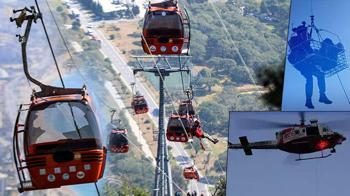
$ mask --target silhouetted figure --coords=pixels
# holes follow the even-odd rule
[[[297,27],[292,29],[292,31],[297,34],[296,35],[291,37],[291,38],[288,43],[291,49],[291,52],[288,57],[289,62],[293,64],[299,63],[303,61],[307,56],[314,53],[314,51],[311,47],[310,37],[311,37],[310,33],[308,33],[308,28],[305,21],[303,21],[301,25]]]
[[[326,95],[325,71],[337,66],[337,60],[339,52],[343,50],[341,43],[334,45],[332,41],[328,38],[327,38],[321,42],[321,46],[318,51],[317,49],[312,49],[311,44],[311,30],[309,34],[305,21],[301,23],[303,24],[291,30],[297,34],[294,36],[292,36],[288,43],[291,49],[291,53],[288,55],[288,59],[291,64],[305,77],[306,81],[305,87],[306,99],[305,106],[310,109],[314,109],[314,106],[312,102],[313,86],[313,75],[317,78],[319,90],[319,102],[327,104],[331,104],[332,102]]]

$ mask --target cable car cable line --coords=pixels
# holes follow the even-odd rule
[[[227,36],[227,37],[231,42],[233,46],[236,51],[241,62],[244,66],[247,73],[250,79],[256,87],[257,83],[255,79],[254,79],[253,75],[249,69],[249,68],[240,52],[238,47],[237,47],[228,30],[221,16],[218,12],[216,8],[212,2],[212,0],[208,0],[208,2],[211,6],[217,17],[225,32]]]
[[[65,85],[63,80],[62,75],[59,68],[58,63],[56,59],[50,39],[48,33],[43,19],[42,16],[37,0],[34,0],[37,8],[38,9],[38,13],[40,16],[41,21],[45,34],[46,38],[48,42],[51,53],[56,67],[57,71],[59,75],[60,80],[63,88],[65,88]]]
[[[80,69],[77,65],[69,48],[66,40],[64,37],[62,32],[57,22],[55,15],[54,15],[50,5],[48,2],[48,0],[45,0],[50,13],[52,17],[57,30],[62,41],[66,50],[70,57],[71,62],[72,60],[72,65],[73,65],[84,82],[85,83],[87,84],[88,82],[86,81],[88,81],[85,77],[80,70]],[[98,98],[102,104],[108,108],[108,109],[112,110],[116,107],[113,107],[106,103],[105,99],[102,98],[96,94],[93,95]]]
[[[164,83],[164,87],[166,94],[170,97],[171,101],[171,104],[174,108],[173,112],[177,113],[176,107],[174,103],[176,103],[175,102],[166,85],[164,81],[165,81],[162,75],[159,67],[157,62],[158,62],[159,58],[157,61],[156,58],[153,56],[152,56],[153,62],[154,60],[155,68],[157,68],[158,73],[160,78]],[[183,130],[187,137],[189,137],[189,136],[184,125],[182,121],[180,120],[181,125]],[[195,149],[192,143],[190,143],[192,149]],[[142,33],[141,36],[144,41],[145,39],[145,38]],[[224,171],[221,165],[220,168],[223,172]],[[147,47],[149,48],[148,44],[145,41]],[[207,181],[208,183],[208,180],[206,176],[204,176]],[[181,56],[178,57],[181,58]],[[220,163],[219,163],[220,165],[222,164]],[[152,53],[150,54],[152,55]]]
[[[174,108],[173,113],[177,113],[176,107],[174,103],[176,103],[175,102],[171,94],[170,94],[164,79],[162,74],[158,65],[158,62],[160,57],[159,56],[157,60],[153,55],[152,58],[154,62],[155,68],[156,68],[160,78],[163,81],[164,85],[164,89],[166,93],[170,98],[171,100],[171,104]],[[188,134],[182,121],[180,119],[181,126],[184,131],[184,132],[189,139],[189,134]],[[191,148],[194,149],[195,149],[192,143],[190,143]],[[206,179],[207,183],[208,181],[208,180],[206,176],[203,177]],[[143,35],[141,33],[142,39],[145,39]],[[177,151],[179,151],[178,147],[175,145]],[[145,42],[147,47],[149,47],[148,46],[147,42]],[[179,60],[181,57],[182,56],[179,56]],[[152,53],[151,54],[152,56]]]
[[[82,88],[66,88],[59,68],[56,59],[37,1],[35,1],[38,12],[36,12],[35,7],[31,5],[31,9],[26,8],[12,11],[15,13],[22,12],[17,18],[10,18],[11,22],[16,22],[17,27],[21,27],[23,23],[27,20],[24,36],[18,35],[22,48],[22,56],[24,71],[28,81],[32,82],[41,88],[40,92],[33,91],[30,104],[21,104],[18,113],[15,124],[13,142],[13,153],[19,181],[19,192],[43,189],[58,188],[62,186],[67,185],[97,182],[103,175],[104,166],[106,158],[106,152],[104,146],[98,144],[100,138],[99,129],[94,112],[92,111],[90,102],[85,86]],[[37,21],[37,19],[41,19],[52,55],[56,63],[56,68],[59,73],[60,78],[63,88],[46,85],[37,80],[29,74],[27,61],[26,48],[32,23]],[[79,135],[80,139],[76,139],[69,129],[65,130],[60,129],[56,130],[52,126],[60,126],[60,124],[51,124],[50,131],[45,128],[46,124],[51,122],[52,118],[47,119],[50,115],[45,114],[56,111],[58,120],[62,118],[69,121],[73,118],[74,125]],[[80,118],[85,119],[87,124],[82,128],[89,126],[91,130],[83,130],[88,134],[92,133],[93,137],[82,138],[75,119],[76,117],[73,111],[73,106],[82,111]],[[98,160],[92,162],[88,160],[85,161],[84,171],[88,174],[87,175],[77,167],[81,166],[84,156],[74,157],[77,150],[74,146],[80,146],[77,153],[92,153],[96,154]],[[76,177],[71,177],[66,173],[61,174],[61,170],[67,168],[67,161],[75,161],[70,163],[75,165]],[[60,172],[50,173],[52,169],[47,167],[46,163],[42,165],[41,160],[45,162],[50,156],[57,165]],[[27,115],[27,120],[21,124],[20,114],[26,110]],[[68,106],[72,116],[71,118],[63,111],[65,102]],[[63,181],[56,181],[56,176],[58,177],[62,174]],[[23,141],[19,142],[19,134],[23,134]],[[39,138],[44,134],[50,139]],[[43,157],[43,147],[47,151]],[[82,149],[81,144],[85,144],[89,148],[83,147]],[[39,119],[41,124],[37,127],[34,123],[39,123]],[[23,110],[23,106],[29,107]],[[60,134],[59,139],[55,135]],[[18,129],[23,126],[23,130]],[[34,163],[33,161],[40,158]],[[47,163],[49,167],[51,163]]]
[[[131,144],[135,147],[135,150],[136,148],[139,152],[144,153],[142,149],[140,149],[140,147],[136,144],[132,142],[129,138],[126,138],[130,143]],[[184,193],[186,193],[186,191],[182,189],[181,188],[178,184],[173,181],[172,183],[180,190]],[[151,164],[153,161],[153,160],[147,156],[145,156],[145,159],[149,161]],[[166,174],[164,170],[160,171],[164,173],[162,174],[165,174],[166,177],[169,178]],[[156,165],[155,167],[157,167]]]
[[[58,22],[55,22],[56,26],[56,28],[57,28],[61,38],[63,41],[67,51],[68,51],[68,52],[73,63],[73,64],[78,71],[81,76],[86,83],[86,80],[82,74],[81,72],[80,74],[80,69],[76,66],[75,62],[72,56],[66,41],[65,42],[65,38],[64,38],[62,33],[57,23]],[[47,0],[46,1],[46,2],[48,5],[48,6],[53,18],[54,18],[54,21],[56,21],[51,9],[48,3]],[[105,103],[103,99],[101,99],[103,104],[109,108],[113,108],[112,107]],[[177,187],[178,189],[179,187],[179,186],[175,184]],[[165,174],[163,170],[162,172]],[[181,191],[185,193],[185,191]],[[142,151],[141,151],[141,152],[145,153]],[[98,95],[97,97],[99,98]],[[174,182],[173,183],[174,185]]]

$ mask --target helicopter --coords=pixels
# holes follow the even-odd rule
[[[240,144],[234,144],[230,142],[228,144],[228,149],[243,149],[246,155],[252,155],[252,149],[278,149],[290,153],[298,154],[299,158],[295,161],[326,158],[330,156],[336,152],[335,146],[342,144],[346,139],[343,135],[331,129],[326,125],[319,124],[317,119],[310,120],[309,124],[305,124],[305,115],[302,111],[299,114],[300,119],[300,123],[292,125],[291,124],[273,123],[277,126],[274,127],[285,127],[282,130],[275,133],[277,139],[273,140],[254,142],[249,142],[246,136],[239,137]],[[314,153],[315,152],[321,152],[321,156],[306,158],[301,157],[302,154]],[[325,155],[323,151],[330,148],[330,153]]]

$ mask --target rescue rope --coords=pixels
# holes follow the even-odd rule
[[[98,196],[100,196],[100,194],[97,184],[97,182],[94,182],[94,183],[96,190]]]
[[[338,73],[337,72],[337,77],[341,85],[343,91],[349,104],[350,104],[350,100],[345,88],[341,79]]]

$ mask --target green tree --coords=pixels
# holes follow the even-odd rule
[[[216,196],[226,196],[226,180],[224,179],[220,179],[218,183],[215,187],[215,191],[213,195]]]
[[[72,29],[77,31],[78,30],[80,29],[81,25],[80,20],[73,20],[72,25]]]
[[[63,11],[63,7],[61,6],[57,6],[56,11],[58,12],[62,12]]]
[[[228,114],[227,107],[214,101],[206,101],[199,105],[199,114],[203,128],[206,131],[212,134],[215,133],[220,133],[225,135],[226,137],[227,133],[227,124]]]
[[[147,196],[151,194],[146,190],[140,187],[131,185],[128,183],[126,182],[125,181],[119,191],[118,189],[117,195],[122,196],[133,196],[131,195],[138,196]]]
[[[132,7],[132,12],[135,17],[137,15],[141,12],[140,11],[139,7],[135,5],[135,6]]]

